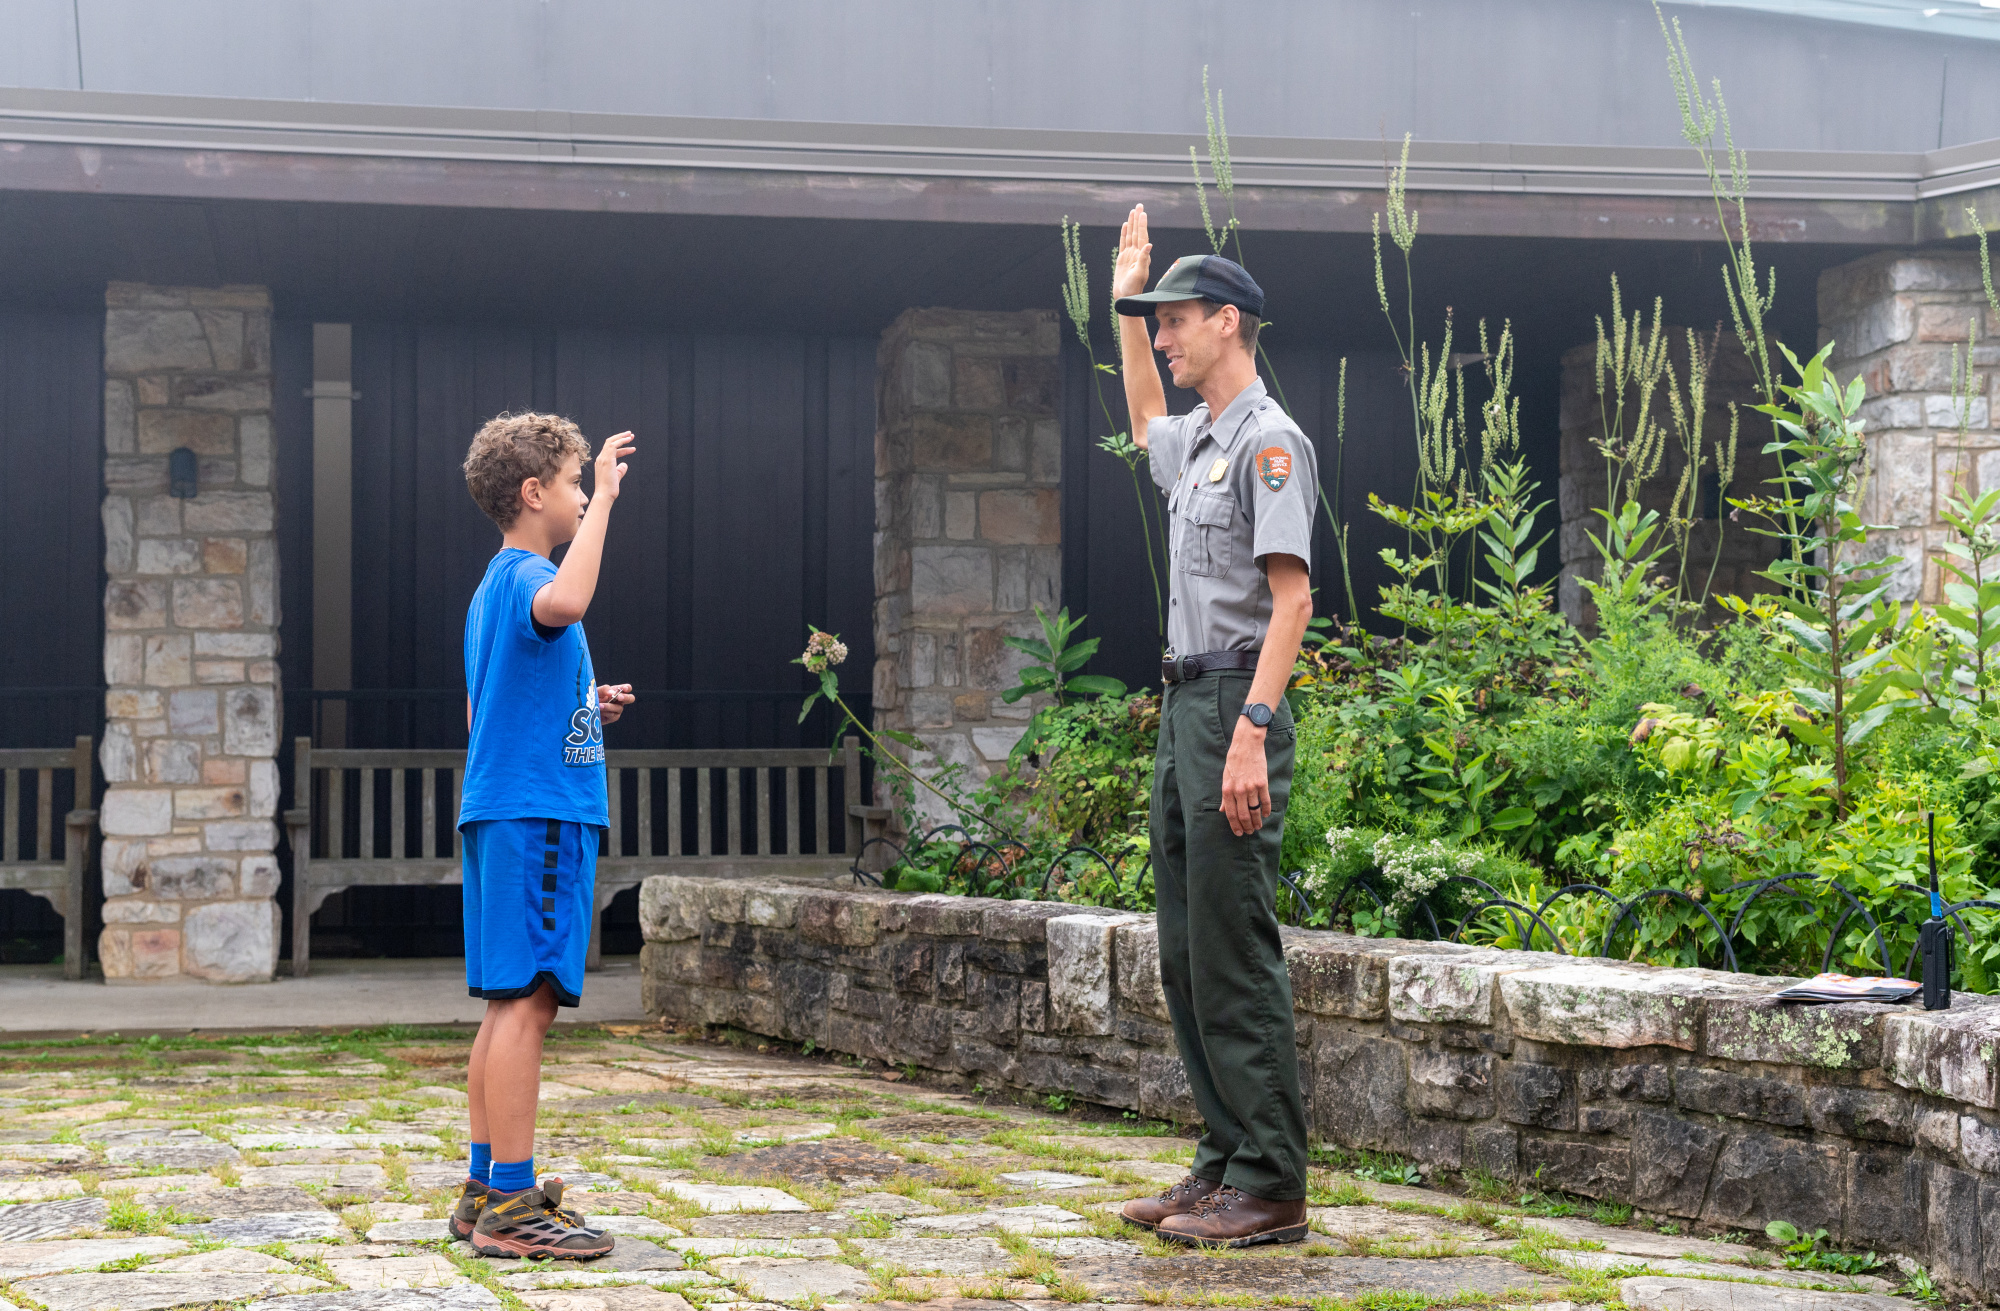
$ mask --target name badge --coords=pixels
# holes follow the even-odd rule
[[[1209,471],[1208,479],[1211,483],[1220,481],[1226,472],[1228,465],[1226,458],[1216,458]]]

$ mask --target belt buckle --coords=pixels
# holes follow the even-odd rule
[[[1196,656],[1184,656],[1179,658],[1181,681],[1192,681],[1200,677],[1202,670]]]

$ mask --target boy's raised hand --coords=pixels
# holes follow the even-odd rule
[[[624,457],[634,452],[636,439],[629,430],[607,438],[595,460],[593,495],[615,501],[619,493],[621,481],[627,470],[627,465],[622,462]]]

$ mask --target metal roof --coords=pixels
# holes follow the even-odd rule
[[[1801,18],[1860,24],[1944,36],[2000,41],[2000,0],[1678,0],[1683,8],[1710,8],[1758,10]]]
[[[1202,71],[1226,98],[1230,127],[1241,135],[1293,138],[1398,139],[1673,147],[1680,137],[1663,42],[1651,0],[838,0],[21,0],[0,0],[0,86],[252,99],[759,120],[1121,132],[1200,130]],[[1836,22],[1792,12],[1668,3],[1664,12],[1681,20],[1702,76],[1722,79],[1745,145],[1763,148],[1915,151],[1988,138],[2000,120],[2000,46],[1926,28]],[[1828,13],[1863,3],[1817,0]]]
[[[1046,224],[1067,213],[1087,223],[1115,222],[1134,201],[1144,201],[1164,223],[1196,227],[1185,135],[718,120],[524,110],[446,109],[0,89],[0,189],[147,196],[527,209]],[[1411,147],[1410,188],[1424,197],[1426,231],[1467,234],[1706,240],[1716,236],[1706,177],[1690,149],[1425,142]],[[1766,239],[1865,244],[1928,240],[1965,234],[1964,206],[1980,205],[1989,224],[2000,224],[2000,140],[1919,153],[1753,151],[1755,224]],[[1247,224],[1265,230],[1366,231],[1386,178],[1385,142],[1237,137],[1234,166]]]

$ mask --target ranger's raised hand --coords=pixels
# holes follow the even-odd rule
[[[1147,448],[1151,421],[1166,414],[1166,401],[1153,356],[1145,318],[1121,313],[1119,320],[1121,368],[1134,442],[1141,448]],[[1143,294],[1150,275],[1151,248],[1147,216],[1142,205],[1135,205],[1121,228],[1119,249],[1111,281],[1114,299]]]
[[[1142,205],[1135,205],[1121,229],[1120,240],[1112,281],[1113,296],[1129,296],[1144,292],[1149,278],[1151,246],[1148,233],[1148,220]]]

